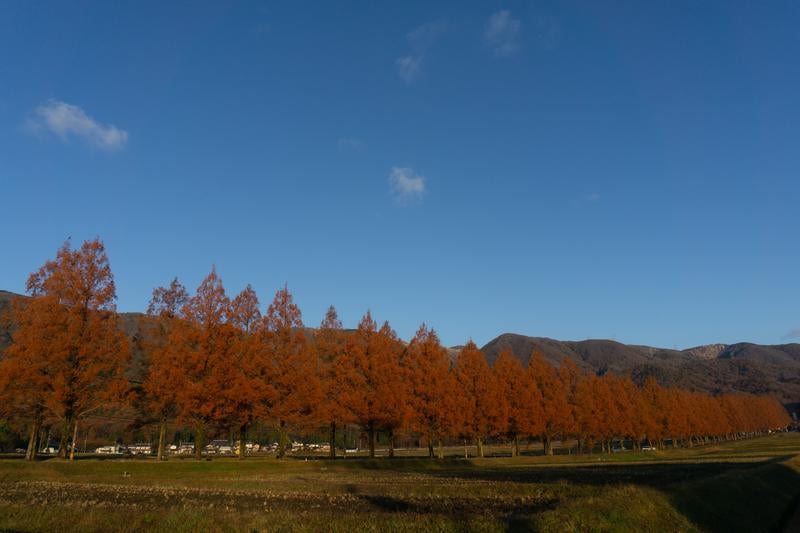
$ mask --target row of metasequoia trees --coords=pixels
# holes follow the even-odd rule
[[[734,438],[788,425],[788,414],[775,399],[744,394],[711,395],[660,386],[653,379],[637,387],[628,377],[586,374],[567,359],[556,369],[535,352],[524,367],[508,350],[501,352],[492,367],[474,343],[468,342],[453,359],[434,333],[423,324],[408,344],[401,341],[387,322],[379,326],[368,311],[355,330],[344,330],[332,306],[317,330],[305,329],[300,311],[286,287],[280,289],[264,313],[251,286],[231,299],[214,269],[191,296],[177,280],[154,290],[142,343],[147,371],[143,383],[132,383],[125,373],[130,367],[131,342],[120,330],[115,309],[115,286],[103,244],[95,239],[74,250],[67,244],[27,281],[31,298],[15,303],[9,319],[13,325],[12,343],[0,361],[0,403],[10,416],[27,421],[30,429],[29,458],[35,458],[37,438],[43,419],[56,417],[62,423],[60,453],[65,456],[81,419],[90,413],[134,406],[159,427],[158,457],[164,458],[168,425],[177,423],[194,429],[196,455],[200,456],[207,435],[223,432],[240,436],[240,458],[245,456],[246,433],[257,423],[273,426],[279,434],[279,457],[285,453],[289,432],[329,431],[332,456],[337,428],[357,424],[368,436],[370,455],[374,455],[377,435],[382,431],[392,455],[396,435],[414,435],[427,444],[429,455],[442,454],[442,444],[457,439],[474,443],[481,456],[486,438],[508,443],[513,454],[519,454],[520,439],[540,438],[548,455],[555,439],[576,438],[582,451],[609,450],[615,440],[663,445],[665,439],[687,447],[709,439]]]

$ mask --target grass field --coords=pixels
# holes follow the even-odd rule
[[[53,459],[30,464],[18,459],[0,460],[0,530],[29,531],[133,531],[142,529],[172,531],[290,531],[409,530],[460,531],[782,531],[800,502],[800,433],[791,433],[697,448],[644,453],[625,453],[608,456],[574,456],[431,460],[418,458],[381,459],[309,460],[264,458],[168,461],[83,459],[72,463]]]

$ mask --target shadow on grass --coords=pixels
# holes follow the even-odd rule
[[[794,455],[784,455],[757,462],[737,462],[733,461],[664,463],[658,464],[624,463],[572,466],[551,466],[489,467],[485,465],[474,465],[462,460],[443,461],[417,460],[352,462],[356,468],[406,471],[414,470],[434,477],[495,482],[590,485],[595,486],[639,486],[659,490],[676,511],[705,531],[763,531],[767,532],[782,531],[800,505],[800,472],[789,464]],[[417,502],[381,496],[360,496],[363,500],[378,509],[391,512],[432,513],[447,513],[465,522],[477,512],[473,509],[460,507],[457,499],[440,508],[427,502]],[[533,505],[507,505],[491,510],[495,516],[503,517],[509,531],[532,531],[532,516],[553,506],[554,502],[540,502]]]
[[[761,468],[765,465],[783,463],[793,456],[785,455],[755,462],[719,461],[715,462],[707,461],[671,463],[599,463],[595,465],[550,465],[542,464],[517,466],[509,464],[494,466],[483,464],[477,465],[462,459],[433,460],[429,459],[396,459],[392,460],[378,459],[373,460],[365,459],[338,463],[348,469],[412,472],[438,477],[471,480],[523,483],[556,483],[561,482],[590,485],[628,484],[643,485],[658,488],[677,483],[689,482],[721,475],[727,472],[741,472]]]
[[[731,470],[710,478],[680,485],[666,491],[673,506],[701,529],[714,532],[753,532],[757,531],[772,532],[783,531],[800,505],[800,472],[785,462],[771,461],[767,464],[760,464],[751,469]]]
[[[585,485],[633,484],[660,488],[671,484],[690,482],[700,479],[709,478],[728,472],[742,472],[759,468],[767,464],[779,464],[789,459],[793,456],[781,456],[758,462],[693,462],[671,463],[610,463],[594,465],[568,466],[537,466],[513,468],[470,468],[435,470],[428,473],[433,476],[438,476],[487,481],[502,481],[518,483],[554,483],[563,482]]]
[[[524,503],[509,499],[487,502],[476,510],[474,499],[468,498],[451,498],[435,500],[427,499],[404,499],[381,495],[360,495],[360,499],[373,508],[382,512],[424,515],[436,514],[449,517],[465,531],[472,530],[471,524],[474,519],[481,516],[490,516],[504,524],[506,531],[534,531],[532,524],[532,517],[538,513],[551,509],[556,505],[555,500],[547,499]]]

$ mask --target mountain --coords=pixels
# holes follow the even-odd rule
[[[546,360],[557,366],[565,358],[569,358],[586,371],[602,375],[607,372],[631,376],[637,382],[641,383],[651,376],[663,384],[712,393],[740,391],[761,394],[773,394],[786,404],[800,404],[800,344],[762,345],[750,343],[714,344],[679,350],[623,344],[612,340],[562,341],[547,338],[505,333],[487,343],[482,349],[491,365],[503,349],[508,349],[525,364],[533,351],[539,351]]]
[[[639,384],[652,376],[662,384],[713,393],[740,391],[761,394],[773,394],[786,404],[800,408],[800,344],[760,345],[751,343],[713,344],[679,350],[624,344],[609,340],[562,341],[541,337],[532,337],[505,332],[481,348],[491,365],[506,347],[525,364],[534,350],[539,351],[547,361],[557,366],[565,358],[571,359],[583,370],[601,375],[608,372],[630,376]],[[139,313],[120,313],[120,327],[133,340],[134,356],[128,375],[134,381],[141,381],[146,371],[145,357],[141,349],[141,341],[145,335],[146,323],[155,319]],[[21,296],[0,289],[0,316],[9,308],[13,299]],[[7,325],[0,319],[0,355],[11,339]],[[449,355],[455,359],[462,346],[448,348]]]

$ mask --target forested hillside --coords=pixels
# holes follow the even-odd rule
[[[750,343],[716,344],[680,350],[621,344],[610,340],[561,341],[539,337],[530,337],[507,332],[490,341],[482,349],[491,364],[503,349],[509,348],[519,360],[525,363],[533,351],[539,351],[547,361],[557,365],[565,358],[572,359],[581,369],[602,375],[608,372],[631,376],[639,385],[652,375],[660,384],[711,393],[730,392],[744,392],[775,395],[786,404],[797,404],[800,400],[800,343],[767,346]]]

